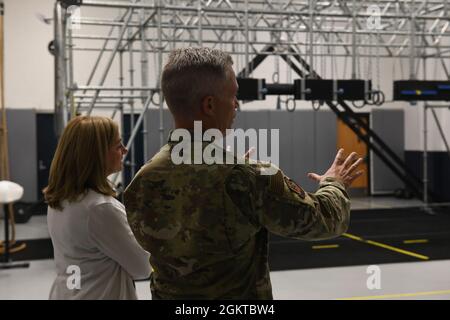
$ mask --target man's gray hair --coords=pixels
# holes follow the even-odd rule
[[[161,86],[164,97],[172,113],[187,117],[192,117],[194,109],[200,106],[202,99],[207,96],[220,94],[221,84],[227,79],[227,68],[233,64],[231,56],[224,52],[216,49],[206,48],[198,48],[191,47],[172,50],[170,54],[168,61],[163,70],[161,80]]]

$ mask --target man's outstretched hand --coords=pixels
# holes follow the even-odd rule
[[[344,149],[340,149],[338,152],[334,161],[330,168],[323,175],[319,175],[315,173],[308,173],[308,177],[313,180],[320,182],[324,179],[328,177],[334,178],[342,182],[347,189],[351,185],[353,181],[363,174],[362,170],[354,172],[361,163],[362,163],[363,159],[358,157],[357,152],[352,152],[345,160],[344,155]]]

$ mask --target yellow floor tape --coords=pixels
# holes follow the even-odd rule
[[[361,242],[371,245],[379,247],[396,252],[402,254],[410,256],[423,260],[429,260],[429,257],[409,251],[398,248],[378,242],[370,240],[365,240],[362,238],[351,234],[345,233],[344,232],[343,236]]]
[[[390,299],[406,297],[431,296],[429,295],[443,295],[450,294],[450,290],[440,290],[442,291],[437,291],[421,292],[413,293],[391,294],[386,295],[370,296],[362,296],[360,297],[342,298],[336,300],[362,300],[383,299]]]

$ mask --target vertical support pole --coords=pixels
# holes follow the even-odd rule
[[[65,39],[64,34],[66,27],[66,10],[59,1],[56,1],[54,9],[54,27],[55,67],[55,115],[54,119],[55,131],[56,137],[60,136],[68,121],[66,91],[67,90],[66,79],[65,48]]]
[[[134,85],[134,67],[133,50],[133,46],[134,40],[130,39],[128,44],[129,54],[129,70],[130,84],[131,89]],[[134,177],[135,173],[136,164],[135,159],[135,145],[134,140],[129,149],[130,157],[131,165],[130,163],[131,171],[131,176]],[[130,111],[130,134],[134,129],[134,99],[129,99]],[[132,31],[129,27],[128,32],[129,39],[132,35]],[[132,95],[135,93],[132,91],[130,91],[130,95]]]
[[[447,69],[447,67],[443,58],[442,55],[441,55],[440,60],[444,71],[446,75],[447,79],[450,79],[450,75]],[[448,17],[448,0],[445,0],[444,3],[443,7],[444,13],[443,17]],[[440,54],[439,46],[437,46],[437,53],[439,53]],[[434,113],[434,109],[432,109],[433,111]]]
[[[352,76],[351,74],[352,79],[356,79],[356,65],[357,47],[356,22],[356,14],[357,14],[355,9],[356,7],[356,1],[352,0]]]
[[[198,6],[197,10],[198,20],[198,43],[199,47],[202,47],[203,43],[202,24],[202,13],[203,15],[202,8],[202,0],[198,0]]]
[[[427,112],[428,106],[426,102],[424,103],[423,120],[423,127],[424,125],[423,134],[424,143],[423,160],[423,201],[425,209],[426,210],[427,210],[428,202],[428,133]],[[423,79],[425,80],[427,79],[426,70],[426,65],[425,60],[424,58],[423,69]]]
[[[119,83],[120,87],[123,87],[124,83],[124,79],[123,60],[123,50],[119,51]],[[124,92],[121,88],[120,93],[120,97],[121,95],[119,107],[120,113],[120,122],[122,126],[124,123],[124,98],[122,97],[124,93]],[[125,170],[121,170],[121,178],[123,189],[120,191],[124,190],[125,186]],[[122,141],[125,141],[124,136],[123,138],[124,131],[122,128]],[[123,194],[122,192],[119,193]]]
[[[249,66],[249,19],[248,9],[249,10],[248,4],[248,0],[245,0],[245,47],[245,77],[248,77],[250,73]]]
[[[413,0],[411,2],[411,6],[410,27],[410,45],[409,60],[410,76],[410,80],[412,80],[416,79],[416,74],[414,66],[415,45],[415,6],[414,8],[415,1]]]
[[[119,54],[119,86],[122,88],[124,84],[123,62],[123,51],[120,51]],[[124,103],[124,97],[123,99],[124,90],[122,89],[119,90],[120,96],[121,96],[119,105],[121,109],[123,109]],[[123,120],[122,118],[121,121]],[[122,121],[121,123],[123,123]]]
[[[122,201],[124,200],[123,197],[123,191],[124,191],[126,186],[125,183],[125,170],[121,170],[120,172],[121,178],[121,184],[120,188],[118,188],[119,193],[122,195]],[[124,109],[123,104],[120,104],[119,109],[119,113],[120,123],[123,124],[124,122]],[[123,132],[122,130],[122,134],[123,136]]]
[[[8,139],[8,135],[6,113],[4,93],[4,29],[4,5],[2,0],[0,3],[0,180],[9,180],[9,174]],[[5,215],[8,213],[5,207]]]
[[[10,222],[9,221],[9,216],[10,214],[8,205],[3,205],[4,217],[4,233],[5,237],[4,246],[4,261],[2,262],[9,263],[10,261],[10,245],[9,226]]]
[[[309,0],[309,38],[310,36],[309,42],[310,46],[309,51],[310,58],[309,60],[310,70],[315,70],[314,65],[314,35],[313,30],[314,26],[313,23],[314,15],[313,17],[315,2],[315,0]],[[312,78],[312,72],[311,71],[307,77]]]
[[[444,0],[443,11],[444,9],[444,17],[448,17],[448,0]]]
[[[4,5],[2,0],[0,3],[0,113],[0,119],[1,120],[0,127],[0,180],[9,180],[9,166],[7,125],[4,92]],[[4,246],[4,262],[7,263],[10,261],[9,252],[10,252],[9,217],[11,211],[11,205],[1,205],[4,213],[4,233],[5,237]]]
[[[427,142],[428,138],[427,114],[427,112],[428,106],[426,102],[423,111],[423,124],[424,128],[423,131],[424,147],[423,156],[423,200],[425,207],[428,203],[428,150],[428,146]]]
[[[146,12],[143,7],[140,11],[140,27],[141,49],[141,81],[142,87],[148,87],[148,59],[146,49],[146,41],[147,37],[146,35],[145,18]],[[148,124],[147,117],[143,118],[142,128],[143,138],[144,138],[143,151],[145,161],[147,160],[148,154],[148,147],[147,143],[148,139]],[[141,94],[143,96],[150,96],[151,92],[142,91]],[[145,98],[142,98],[142,103],[144,106]]]
[[[160,125],[159,129],[160,137],[160,148],[164,145],[165,140],[164,133],[164,120],[163,115],[164,117],[163,111],[164,101],[161,89],[161,80],[160,82],[162,71],[163,56],[162,35],[162,10],[161,1],[163,0],[158,0],[158,58],[158,67],[157,65],[158,70],[157,86],[156,86],[159,91],[159,121]],[[199,21],[199,25],[201,26],[201,21]]]
[[[67,69],[67,78],[68,88],[72,88],[74,86],[73,63],[73,48],[72,29],[70,25],[66,29],[67,39],[67,52],[66,57],[67,65],[66,63]],[[69,109],[70,118],[76,117],[76,108],[74,98],[74,91],[70,90],[67,97]]]

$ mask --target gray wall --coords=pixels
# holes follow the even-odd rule
[[[7,109],[7,116],[9,155],[10,177],[11,181],[18,183],[24,188],[24,194],[21,201],[30,202],[37,201],[37,189],[38,185],[37,176],[37,149],[36,126],[36,114],[34,110],[26,109]]]
[[[314,172],[321,173],[328,168],[332,161],[336,150],[336,118],[332,112],[326,111],[315,112],[310,110],[301,110],[293,112],[289,112],[278,110],[272,111],[246,111],[239,113],[234,127],[241,127],[245,129],[252,128],[262,128],[279,129],[280,147],[280,167],[284,172],[308,191],[313,191],[317,186],[315,182],[309,180],[307,177],[307,172]]]
[[[155,154],[159,151],[160,147],[160,131],[159,110],[155,109],[149,109],[146,116],[147,120],[148,144],[147,142],[148,154],[148,159],[144,159],[144,163],[148,160]],[[163,129],[164,141],[164,145],[167,141],[170,130],[174,128],[172,117],[170,113],[167,109],[163,109],[163,123],[164,131]]]
[[[371,115],[371,127],[379,136],[396,154],[400,159],[404,160],[405,140],[404,131],[405,133],[404,110],[379,110],[373,109]],[[371,172],[371,190],[372,194],[390,193],[396,189],[405,187],[404,185],[381,160],[378,156],[371,152],[372,161]]]
[[[336,150],[336,133],[337,127],[335,115],[329,111],[321,111],[301,110],[293,112],[279,111],[245,111],[239,112],[235,120],[234,128],[241,128],[245,130],[250,128],[261,129],[279,129],[280,145],[280,168],[289,176],[300,184],[307,190],[314,191],[317,185],[306,177],[308,172],[323,173],[329,166],[334,158]],[[153,109],[148,112],[147,120],[149,136],[148,147],[150,159],[159,149],[159,111]],[[164,136],[167,137],[173,125],[169,111],[164,110]]]
[[[337,129],[336,116],[330,111],[298,110],[294,112],[290,112],[279,110],[240,111],[236,118],[234,127],[245,129],[253,128],[274,129],[280,129],[280,139],[279,143],[280,159],[280,168],[288,175],[308,191],[314,191],[317,185],[306,177],[308,172],[324,173],[334,158],[336,151],[336,133]],[[11,179],[24,187],[25,191],[23,201],[36,201],[37,189],[37,150],[36,127],[36,114],[34,110],[26,109],[7,110],[9,136]],[[373,129],[402,159],[404,156],[404,119],[402,110],[373,110],[371,124]],[[403,185],[381,161],[378,157],[372,154],[372,192],[390,192]],[[148,150],[149,158],[155,154],[160,148],[159,121],[159,110],[151,109],[147,115],[148,127]],[[166,142],[169,132],[173,127],[172,119],[168,110],[164,110],[164,143]]]

